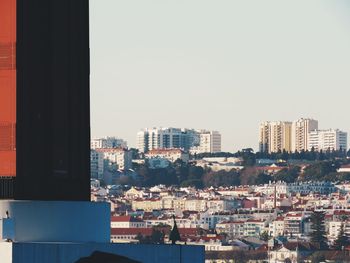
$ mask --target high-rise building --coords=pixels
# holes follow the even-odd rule
[[[169,128],[147,128],[137,133],[137,147],[140,152],[146,152],[150,150],[156,149],[179,148],[186,150],[190,148],[191,141],[194,141],[190,137],[194,135],[186,129],[174,128]]]
[[[199,132],[200,137],[200,141],[199,146],[191,148],[191,152],[200,153],[212,153],[221,152],[221,134],[217,131],[206,131],[204,130]]]
[[[262,152],[270,152],[269,145],[270,147],[270,122],[264,122],[260,124],[259,131],[259,151]]]
[[[301,119],[294,121],[292,125],[292,142],[292,146],[291,150],[294,152],[296,151],[300,152],[300,151],[308,149],[308,135],[310,131],[317,130],[318,128],[318,121],[313,119],[307,119],[301,118]]]
[[[221,152],[221,137],[220,133],[216,131],[198,130],[192,129],[170,128],[155,128],[147,129],[149,128],[142,130],[137,133],[137,149],[141,152],[146,152],[150,150],[157,149],[168,149],[175,148],[182,149],[186,151],[190,150],[197,153],[202,152]]]
[[[307,148],[310,152],[313,148],[313,150],[318,151],[323,150],[321,151],[334,150],[339,150],[341,149],[346,150],[348,145],[347,144],[347,133],[339,130],[337,129],[330,129],[328,130],[316,130],[309,132],[308,139],[308,146]]]
[[[261,152],[270,152],[268,153],[275,152],[284,151],[291,152],[291,131],[292,123],[284,121],[275,121],[273,122],[265,122],[261,123],[259,130],[259,148]]]

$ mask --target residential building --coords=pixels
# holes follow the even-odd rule
[[[216,224],[216,232],[219,234],[225,233],[229,236],[228,237],[232,239],[233,238],[243,237],[244,235],[244,221],[226,221]]]
[[[175,128],[170,127],[168,128],[147,128],[138,132],[137,135],[137,149],[141,152],[147,152],[154,149],[161,149],[178,148],[187,151],[191,150],[191,153],[214,152],[221,152],[221,135],[219,132],[215,131]]]
[[[284,222],[284,218],[282,217],[277,217],[274,221],[270,222],[269,227],[269,235],[273,237],[283,236],[284,234],[284,229],[285,225]]]
[[[147,211],[148,212],[152,212],[153,210],[157,210],[162,209],[162,203],[161,199],[134,199],[136,200],[132,200],[132,208],[134,211],[139,210]]]
[[[287,213],[284,219],[284,232],[286,235],[295,236],[300,236],[303,232],[303,214],[301,213]]]
[[[339,129],[330,129],[328,130],[314,130],[309,133],[308,142],[308,149],[309,151],[313,149],[316,151],[339,150],[341,149],[346,150],[347,148],[347,132],[340,131]]]
[[[111,219],[111,228],[146,228],[146,223],[142,220],[138,218],[131,216],[112,216]]]
[[[250,219],[245,222],[244,223],[244,236],[251,237],[259,237],[260,234],[265,231],[265,226],[266,222],[262,220],[258,220]]]
[[[137,149],[141,152],[146,152],[155,149],[179,148],[188,150],[190,145],[187,145],[188,139],[189,134],[187,134],[187,129],[173,128],[169,128],[147,128],[137,133]]]
[[[103,148],[94,150],[102,154],[103,154],[103,158],[106,162],[107,160],[107,165],[115,167],[115,169],[120,170],[127,170],[132,168],[132,154],[130,150],[123,148]]]
[[[291,150],[292,152],[306,150],[308,149],[308,135],[310,131],[317,130],[318,128],[318,121],[313,119],[306,118],[306,119],[302,118],[298,120],[297,120],[292,123],[291,138]]]
[[[189,161],[189,154],[180,149],[172,148],[170,149],[154,149],[145,154],[145,157],[148,159],[165,159],[173,163],[174,162],[178,160],[180,160],[186,163]]]
[[[221,134],[217,131],[212,131],[200,130],[202,131],[198,131],[200,139],[199,146],[195,146],[190,149],[192,150],[190,150],[192,154],[197,153],[195,154],[204,153],[212,153],[221,152]]]
[[[259,132],[259,150],[262,152],[270,152],[268,153],[274,152],[285,151],[290,152],[292,148],[291,145],[291,133],[292,123],[284,121],[276,121],[272,122],[264,122],[260,125]]]
[[[91,149],[110,148],[127,148],[127,142],[122,139],[114,137],[104,137],[102,138],[95,138],[91,140]]]
[[[104,154],[101,152],[91,149],[90,154],[90,158],[91,174],[91,178],[100,179],[103,177],[104,169]]]

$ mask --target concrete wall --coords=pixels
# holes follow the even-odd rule
[[[101,244],[97,243],[81,244],[52,244],[30,243],[13,243],[13,263],[73,263],[82,257],[90,256],[93,251],[101,251],[125,256],[143,263],[204,263],[205,257],[204,246],[191,246],[169,245],[146,245],[124,244]]]
[[[6,217],[6,211],[9,211],[10,218],[14,221],[14,236],[13,240],[17,242],[95,242],[108,243],[110,240],[110,207],[108,203],[79,202],[53,201],[0,201],[0,218]],[[7,232],[4,228],[2,232]]]

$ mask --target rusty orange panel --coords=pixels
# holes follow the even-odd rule
[[[16,0],[0,0],[0,176],[16,176],[16,140],[15,136],[16,124]]]

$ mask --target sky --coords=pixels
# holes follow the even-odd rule
[[[220,0],[216,1],[208,0],[90,0],[91,96],[91,125],[92,137],[115,136],[126,139],[130,147],[136,147],[136,132],[145,127],[174,127],[216,130],[222,133],[222,151],[234,151],[249,147],[258,150],[258,129],[260,122],[267,120],[286,120],[291,121],[304,117],[318,119],[320,129],[337,128],[350,132],[350,1],[296,0],[291,1],[269,0]]]

